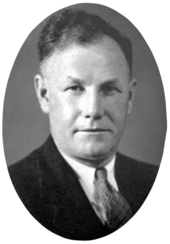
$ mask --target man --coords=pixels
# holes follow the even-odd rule
[[[49,114],[50,129],[51,134],[43,146],[33,152],[24,159],[9,168],[11,179],[22,201],[33,216],[45,227],[55,233],[66,238],[77,240],[92,240],[109,234],[124,225],[138,210],[146,198],[154,182],[157,172],[157,168],[149,164],[142,163],[117,153],[119,141],[123,133],[127,116],[131,113],[136,85],[136,81],[132,77],[132,46],[130,40],[99,17],[81,11],[65,10],[59,16],[53,15],[48,21],[41,34],[38,45],[40,62],[40,71],[35,78],[35,88],[42,111]]]

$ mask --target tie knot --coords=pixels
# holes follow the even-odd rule
[[[101,167],[102,168],[97,168],[95,172],[95,176],[96,180],[103,181],[107,180],[107,172],[105,168]]]

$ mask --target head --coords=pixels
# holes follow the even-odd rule
[[[51,133],[59,149],[69,156],[74,158],[80,162],[96,166],[106,164],[117,151],[118,144],[124,130],[126,119],[131,112],[136,82],[132,78],[132,46],[130,40],[119,33],[119,31],[97,16],[86,13],[82,11],[66,10],[58,16],[52,16],[42,31],[38,45],[40,62],[40,74],[36,75],[35,80],[35,85],[37,94],[42,110],[49,115]]]

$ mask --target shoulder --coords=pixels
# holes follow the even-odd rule
[[[23,159],[16,163],[8,167],[10,177],[14,187],[18,195],[27,209],[31,212],[30,213],[34,215],[38,213],[35,206],[39,206],[40,196],[40,190],[39,175],[40,173],[38,169],[37,159],[39,159],[41,154],[41,148],[35,150]]]
[[[20,177],[17,179],[21,179],[26,177],[30,178],[29,181],[33,177],[38,173],[39,169],[40,162],[41,162],[45,161],[46,151],[48,151],[48,148],[46,147],[51,147],[51,146],[52,140],[50,136],[41,146],[33,151],[28,155],[21,160],[15,163],[8,167],[9,172],[12,179],[12,180],[18,176]],[[49,143],[50,145],[48,145]]]
[[[27,156],[21,160],[8,167],[8,168],[10,175],[12,178],[13,180],[13,177],[18,176],[22,178],[23,177],[27,174],[27,176],[32,175],[32,173],[36,171],[37,163],[37,158],[38,160],[40,156],[41,158],[41,148],[38,148],[32,152]]]
[[[56,185],[62,179],[61,174],[63,171],[63,176],[66,171],[64,167],[64,161],[56,147],[51,136],[49,136],[43,145],[18,162],[12,165],[8,168],[11,179],[14,186],[17,192],[20,196],[25,198],[26,194],[31,197],[35,195],[35,192],[41,194],[43,189],[47,188],[52,184]]]
[[[156,183],[156,181],[158,178],[160,171],[161,167],[159,166],[144,162],[132,158],[124,155],[120,153],[118,153],[116,159],[115,169],[116,177],[123,187],[127,189],[127,188],[132,189],[136,192],[136,191],[140,191],[141,194],[144,193],[151,191],[151,190]]]
[[[121,192],[129,203],[132,208],[134,214],[135,213],[136,213],[143,203],[148,195],[153,185],[156,178],[159,167],[155,165],[148,163],[142,162],[138,160],[126,156],[119,153],[118,152],[116,159],[115,170],[115,174],[118,184],[120,192]]]
[[[17,192],[21,198],[25,202],[29,195],[33,196],[36,198],[37,193],[38,193],[37,189],[39,188],[39,184],[38,179],[39,178],[38,161],[40,161],[42,148],[40,147],[21,160],[8,167],[9,173],[10,176],[14,187]]]
[[[9,173],[13,184],[17,192],[21,197],[24,195],[24,198],[26,193],[32,195],[32,191],[33,192],[37,191],[38,192],[41,186],[41,181],[43,173],[46,170],[47,166],[47,157],[49,158],[52,153],[51,153],[50,149],[54,147],[53,142],[51,136],[49,136],[45,142],[40,147],[36,149],[24,158],[21,160],[8,167]]]
[[[48,218],[52,212],[49,212],[49,207],[51,203],[50,201],[54,199],[54,195],[57,191],[53,192],[53,188],[57,189],[57,187],[53,187],[56,181],[54,179],[53,175],[53,171],[51,165],[48,161],[52,162],[52,158],[55,157],[55,163],[57,158],[53,155],[57,153],[51,137],[49,137],[42,146],[32,152],[27,156],[18,162],[8,167],[12,183],[18,195],[25,206],[32,215],[41,223],[45,223]]]
[[[136,176],[143,175],[143,177],[154,178],[156,177],[159,167],[160,166],[155,165],[145,162],[140,161],[136,159],[126,156],[120,153],[117,153],[117,159],[116,157],[117,165],[118,170],[120,168],[124,168],[126,169],[128,174],[133,174],[135,178],[135,176],[134,173],[138,175]]]

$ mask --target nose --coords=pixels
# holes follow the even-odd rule
[[[103,117],[104,111],[102,98],[98,92],[97,94],[97,91],[92,90],[94,91],[89,92],[86,97],[84,103],[83,114],[84,112],[84,117],[87,118],[95,120],[99,120]]]

